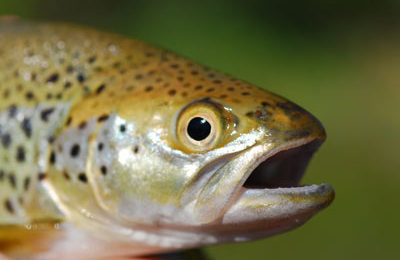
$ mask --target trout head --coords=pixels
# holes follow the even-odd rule
[[[285,99],[225,75],[191,63],[188,69],[186,60],[175,58],[163,62],[146,74],[152,76],[141,78],[136,91],[123,96],[116,102],[109,102],[109,116],[91,143],[89,182],[99,207],[119,227],[130,230],[142,230],[140,238],[144,240],[147,235],[157,238],[155,244],[164,243],[173,247],[188,247],[222,242],[243,241],[264,237],[297,227],[330,203],[334,196],[333,188],[327,184],[299,186],[300,180],[311,157],[325,139],[325,132],[320,122],[305,110]],[[175,78],[177,70],[189,75],[187,79]],[[97,149],[100,143],[106,148],[101,150]],[[86,109],[78,108],[74,111],[81,111]],[[90,106],[90,99],[85,106]]]

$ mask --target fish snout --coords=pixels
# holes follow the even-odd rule
[[[297,105],[289,101],[285,102],[280,102],[276,103],[276,107],[277,111],[276,115],[275,122],[279,124],[280,122],[281,131],[283,135],[283,141],[292,141],[296,139],[318,139],[322,143],[326,137],[326,133],[324,128],[321,122],[309,112]]]

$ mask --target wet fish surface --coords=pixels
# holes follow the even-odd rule
[[[290,101],[245,82],[203,66],[169,52],[129,38],[80,26],[54,23],[38,23],[18,21],[0,21],[0,252],[14,258],[50,259],[93,258],[148,255],[221,243],[248,241],[287,231],[304,223],[316,213],[330,204],[334,197],[333,188],[327,184],[299,186],[300,179],[311,157],[325,139],[325,131],[320,122],[308,112]]]

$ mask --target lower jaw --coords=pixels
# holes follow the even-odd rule
[[[244,189],[242,193],[236,202],[229,208],[220,221],[212,224],[209,227],[218,237],[226,242],[245,241],[266,237],[293,229],[303,224],[314,215],[329,205],[332,201],[334,197],[334,190],[330,185],[326,184],[289,188],[265,189],[260,190],[250,189]]]

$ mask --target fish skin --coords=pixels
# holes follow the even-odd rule
[[[240,241],[204,231],[200,238],[190,232],[178,230],[177,240],[170,240],[169,234],[180,222],[187,229],[210,225],[228,211],[233,197],[239,196],[237,191],[244,181],[244,169],[233,174],[238,162],[248,163],[241,154],[247,151],[249,157],[266,155],[266,149],[279,153],[289,143],[296,145],[325,139],[325,131],[319,121],[305,110],[281,97],[166,51],[132,39],[75,25],[37,23],[18,21],[0,21],[0,131],[2,143],[0,147],[0,226],[22,226],[34,223],[69,223],[86,234],[104,235],[99,241],[112,237],[125,248],[135,241],[150,245],[147,253],[157,252],[157,248],[191,247],[222,242]],[[179,119],[191,109],[195,112],[214,113],[222,130],[212,147],[202,150],[184,144],[180,136]],[[305,218],[307,219],[333,200],[333,190],[325,185],[325,190],[318,193],[318,199],[304,197],[313,208]],[[231,176],[224,170],[217,170],[215,175],[200,175],[201,170],[222,158],[229,158],[225,165],[231,167]],[[38,229],[52,234],[64,231],[51,225]],[[146,230],[159,226],[161,231],[129,233],[132,229]],[[9,232],[0,232],[0,240],[7,241]],[[181,241],[191,239],[192,243],[185,244]],[[231,210],[241,209],[239,203]],[[99,256],[110,254],[100,251]],[[227,189],[226,197],[220,194]]]

